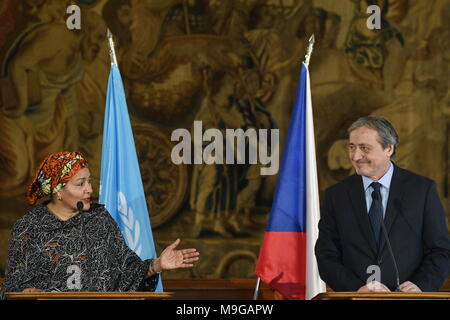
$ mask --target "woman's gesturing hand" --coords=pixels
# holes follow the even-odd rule
[[[178,250],[174,249],[180,244],[180,239],[178,239],[164,249],[159,258],[155,259],[153,265],[153,270],[156,272],[160,272],[163,270],[168,270],[180,268],[186,268],[193,267],[193,262],[198,261],[200,253],[194,248],[184,249]]]

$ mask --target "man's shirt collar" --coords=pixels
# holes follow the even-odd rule
[[[393,174],[394,168],[394,167],[391,161],[390,164],[388,171],[383,175],[383,176],[380,180],[376,181],[378,182],[384,187],[388,189],[390,188],[390,186]],[[363,184],[365,192],[372,182],[374,182],[371,178],[364,176],[362,176]]]

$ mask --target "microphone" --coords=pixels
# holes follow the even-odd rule
[[[82,201],[78,201],[76,205],[78,210],[81,215],[82,212],[82,208],[83,210],[84,205]]]
[[[377,207],[377,213],[378,211],[381,215],[382,216],[378,215],[381,220],[381,226],[383,234],[387,244],[390,255],[392,259],[395,272],[396,276],[396,285],[397,283],[396,291],[401,291],[400,288],[399,273],[396,261],[391,245],[388,235],[386,227],[384,223],[383,215],[382,214],[382,210],[380,206],[380,198],[377,192],[373,190],[372,195],[372,197],[373,201]]]
[[[83,213],[83,209],[84,205],[82,201],[78,201],[76,205],[80,215],[81,215],[81,219],[82,229],[83,239],[86,249],[86,259],[87,257],[86,266],[87,272],[85,273],[90,273],[90,271],[88,269],[88,265],[90,261],[90,250],[87,242],[87,238],[85,228],[85,219],[84,221],[85,216]],[[90,285],[87,291],[91,291]],[[87,277],[88,281],[90,280],[89,277]]]

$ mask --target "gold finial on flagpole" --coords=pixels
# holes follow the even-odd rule
[[[312,35],[309,39],[309,45],[308,43],[307,53],[306,51],[304,62],[307,67],[309,66],[309,64],[311,56],[313,49],[314,44],[315,40],[314,35],[313,33]]]
[[[111,60],[111,64],[115,64],[117,67],[117,60],[115,50],[115,45],[113,40],[113,36],[108,27],[107,31],[107,35],[109,46],[109,51]]]

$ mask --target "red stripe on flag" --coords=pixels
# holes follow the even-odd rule
[[[305,299],[306,267],[306,233],[302,232],[266,232],[264,236],[263,242],[255,272],[263,281],[282,294],[285,299]]]

